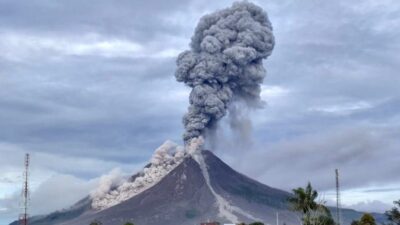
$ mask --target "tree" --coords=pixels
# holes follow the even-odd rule
[[[376,223],[375,219],[371,214],[367,213],[365,213],[361,218],[359,222],[359,225],[376,225]]]
[[[316,200],[318,196],[318,192],[312,188],[312,187],[309,181],[306,188],[299,187],[299,188],[293,190],[294,195],[288,199],[288,200],[291,205],[293,210],[302,213],[302,220],[304,225],[335,225],[335,222],[328,208],[324,206],[323,202],[317,203]]]
[[[351,225],[359,225],[359,221],[357,220],[353,220],[351,223]]]
[[[390,222],[395,225],[400,225],[400,200],[394,202],[395,206],[390,210],[385,212],[385,214]]]
[[[289,198],[289,202],[291,203],[294,210],[296,211],[300,211],[305,214],[309,212],[310,210],[314,210],[317,208],[317,204],[315,201],[318,196],[317,190],[313,190],[312,186],[311,185],[309,181],[305,189],[301,187],[292,190],[294,194],[294,196]]]
[[[318,204],[317,209],[313,211],[311,218],[311,224],[316,225],[335,225],[335,222],[333,218],[332,217],[331,213],[327,207],[322,204]]]
[[[264,223],[260,222],[254,222],[252,223],[248,224],[250,225],[264,225]]]
[[[92,225],[102,225],[102,223],[100,221],[96,220],[93,221],[89,224]]]
[[[301,212],[303,215],[303,220],[304,224],[310,224],[311,216],[311,212],[316,210],[318,205],[315,201],[318,196],[317,190],[313,190],[313,189],[310,182],[309,181],[305,189],[301,187],[292,190],[294,195],[294,196],[290,197],[288,200],[291,205],[293,210]]]

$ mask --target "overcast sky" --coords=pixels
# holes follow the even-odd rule
[[[22,184],[21,178],[24,153],[29,152],[32,156],[31,187],[31,214],[45,213],[68,206],[88,193],[96,184],[97,177],[119,167],[126,175],[137,171],[147,162],[155,148],[168,139],[180,143],[183,130],[181,119],[187,108],[189,89],[174,79],[175,60],[178,53],[186,49],[198,20],[202,15],[231,5],[231,1],[178,0],[114,1],[98,0],[94,1],[0,0],[0,223],[5,224],[19,215],[18,199]],[[392,200],[400,199],[400,75],[400,2],[396,0],[365,1],[347,0],[326,1],[306,0],[298,1],[267,0],[255,2],[267,11],[274,28],[276,46],[271,57],[264,63],[269,74],[263,85],[262,98],[266,103],[264,109],[248,112],[252,123],[251,139],[237,144],[228,132],[219,133],[220,142],[213,151],[235,169],[268,185],[289,191],[310,181],[327,201],[332,201],[334,196],[334,168],[340,168],[344,205],[361,210],[381,212],[391,207]]]

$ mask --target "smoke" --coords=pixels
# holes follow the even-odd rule
[[[154,165],[161,165],[162,163],[169,162],[173,160],[181,160],[184,156],[184,151],[183,147],[179,146],[175,143],[169,140],[167,140],[158,148],[157,148],[153,154],[152,159],[149,161]]]
[[[229,121],[229,125],[231,129],[233,132],[235,140],[241,140],[240,142],[236,143],[234,143],[240,147],[243,147],[239,145],[245,144],[243,145],[247,146],[252,143],[251,142],[251,136],[252,126],[250,118],[248,117],[249,113],[249,111],[240,104],[232,104],[229,108],[229,116],[228,114]]]
[[[260,94],[261,86],[266,73],[261,61],[270,55],[274,46],[274,37],[272,33],[272,27],[265,12],[259,7],[246,1],[235,3],[229,8],[206,15],[200,19],[191,42],[190,49],[181,53],[177,60],[177,69],[175,74],[177,81],[182,82],[192,88],[189,99],[190,105],[186,114],[183,119],[185,130],[183,137],[186,144],[191,143],[191,140],[212,132],[207,131],[216,128],[219,120],[226,115],[232,102],[244,102],[246,107],[259,107],[261,103]],[[239,121],[241,117],[232,112],[234,128],[244,123]]]
[[[191,139],[190,140],[185,147],[186,147],[185,149],[188,154],[192,155],[200,150],[204,144],[204,140],[202,136],[198,136],[200,137],[195,137]]]
[[[121,184],[123,180],[123,176],[122,171],[118,168],[111,170],[108,174],[107,174],[100,177],[99,183],[96,189],[92,191],[91,190],[90,196],[93,198],[98,198],[105,195],[111,190]]]
[[[143,169],[133,180],[129,179],[123,179],[119,170],[113,171],[108,175],[106,175],[101,178],[99,186],[91,194],[93,209],[102,210],[118,204],[136,195],[141,193],[156,184],[171,171],[182,162],[185,156],[185,152],[183,147],[178,145],[171,141],[168,140],[155,150],[155,151],[150,161],[150,164]]]

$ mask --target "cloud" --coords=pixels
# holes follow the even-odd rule
[[[11,32],[0,35],[0,48],[3,53],[0,57],[8,61],[18,63],[26,61],[35,60],[38,58],[43,58],[57,61],[67,56],[73,56],[77,57],[88,56],[93,56],[109,58],[153,58],[157,59],[162,58],[171,58],[179,54],[180,49],[176,47],[171,43],[165,46],[146,47],[132,40],[120,38],[113,38],[106,36],[102,36],[98,34],[86,34],[79,37],[71,35],[63,36],[23,33],[15,33]]]
[[[388,210],[392,207],[391,205],[377,200],[372,200],[374,201],[367,201],[359,202],[355,204],[345,206],[347,207],[358,210],[359,211],[372,213],[375,212],[383,213]]]
[[[70,1],[67,3],[50,3],[38,0],[31,2],[27,5],[20,2],[7,1],[3,1],[0,6],[3,10],[1,17],[1,27],[5,29],[24,30],[38,32],[68,33],[72,32],[81,34],[86,32],[101,33],[113,36],[124,36],[141,40],[142,41],[151,41],[154,36],[162,34],[171,33],[171,30],[167,29],[164,22],[167,15],[171,16],[180,11],[185,10],[191,1],[180,2],[176,1],[165,3],[155,0],[148,1],[140,3],[127,1],[120,2],[119,4],[112,4],[107,1],[88,2]],[[153,16],[147,16],[151,10]],[[155,29],[148,29],[152,27]]]
[[[362,102],[347,103],[340,105],[321,106],[319,107],[309,109],[309,110],[324,113],[342,115],[348,115],[360,110],[364,110],[373,107],[369,104],[371,103],[364,102],[360,101]]]
[[[97,186],[98,178],[87,180],[78,178],[74,176],[66,174],[54,174],[43,182],[30,193],[30,209],[29,213],[32,215],[40,215],[67,208],[89,194],[89,192]],[[8,217],[11,219],[13,215],[18,215],[20,208],[21,197],[18,191],[0,199],[0,216]],[[7,222],[12,222],[10,221],[4,221]]]
[[[384,192],[400,191],[400,187],[396,187],[394,188],[378,188],[365,190],[366,193]]]
[[[89,181],[77,178],[73,176],[65,174],[60,174],[58,175],[54,175],[47,180],[40,184],[40,185],[31,195],[31,203],[32,214],[43,214],[51,212],[56,209],[58,210],[69,207],[76,202],[86,196],[96,186],[98,181],[94,180],[89,180]],[[47,204],[43,204],[44,201]]]
[[[8,184],[16,182],[12,179],[7,177],[3,177],[1,178],[0,179],[0,183],[8,183]]]
[[[400,179],[399,175],[396,171],[400,169],[399,164],[395,162],[400,159],[396,153],[400,142],[396,139],[400,131],[399,129],[360,126],[361,127],[338,127],[334,130],[328,131],[322,131],[318,134],[310,134],[284,140],[271,144],[266,144],[239,159],[227,157],[231,164],[252,177],[257,178],[267,184],[275,186],[286,190],[290,190],[295,187],[304,185],[307,181],[311,181],[318,190],[325,191],[335,190],[334,171],[337,167],[340,171],[342,190],[365,187],[378,184],[390,184]],[[250,161],[252,166],[247,166]],[[370,170],[372,164],[374,169]],[[366,174],[365,171],[371,171]]]

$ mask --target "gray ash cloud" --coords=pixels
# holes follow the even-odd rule
[[[177,62],[176,79],[192,88],[189,101],[190,105],[186,114],[183,119],[185,130],[183,137],[186,142],[203,135],[209,129],[214,129],[218,121],[228,113],[231,102],[242,101],[249,107],[258,107],[261,102],[260,95],[262,83],[266,74],[262,61],[271,54],[275,44],[271,24],[265,11],[261,8],[251,3],[245,1],[235,3],[229,8],[203,16],[196,28],[195,33],[191,40],[190,49],[181,53],[178,57]]]

